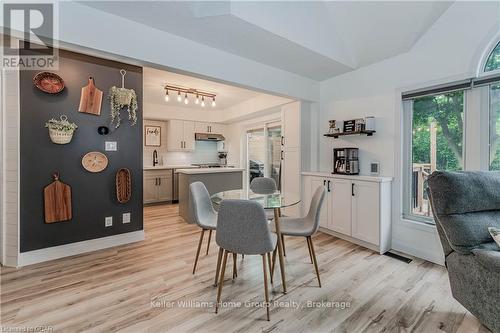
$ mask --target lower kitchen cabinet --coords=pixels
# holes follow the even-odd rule
[[[144,192],[143,199],[144,204],[161,202],[172,201],[173,199],[173,173],[171,169],[166,169],[164,170],[148,170],[144,171],[143,194]]]
[[[339,176],[330,174],[314,173],[303,173],[303,206],[306,214],[314,191],[320,186],[324,186],[326,194],[320,216],[320,226],[323,231],[370,248],[382,253],[390,250],[391,228],[391,178],[385,177],[353,176]]]

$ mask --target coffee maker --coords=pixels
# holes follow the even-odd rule
[[[358,156],[359,148],[338,148],[333,150],[333,174],[355,175],[359,174],[359,163]]]

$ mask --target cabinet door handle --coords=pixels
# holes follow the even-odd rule
[[[355,184],[353,182],[352,184],[352,196],[355,196],[354,189]]]
[[[158,178],[155,178],[155,186],[159,185],[158,184]]]
[[[285,159],[283,157],[283,151],[281,151],[281,160]]]
[[[281,144],[283,147],[284,143],[284,136],[282,136],[281,139]]]
[[[323,185],[326,186],[326,182],[328,181],[324,180]]]
[[[159,184],[157,185],[161,186],[161,178],[158,178]]]
[[[327,189],[328,192],[331,192],[330,186],[330,182],[332,181],[328,180],[328,184]]]

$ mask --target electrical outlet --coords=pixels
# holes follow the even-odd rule
[[[105,151],[117,151],[117,142],[115,141],[106,141],[105,144]]]
[[[131,214],[129,213],[124,213],[122,216],[122,223],[130,223],[131,221]]]
[[[113,217],[111,216],[107,217],[105,219],[105,227],[111,227],[113,224]]]

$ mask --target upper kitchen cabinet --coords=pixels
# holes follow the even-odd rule
[[[170,151],[193,151],[195,148],[195,122],[191,121],[179,120],[169,120],[168,124],[167,139],[167,149]]]
[[[300,147],[300,114],[301,102],[294,102],[282,106],[281,112],[281,116],[283,128],[282,143],[284,151],[290,148],[296,148]]]
[[[224,134],[224,129],[225,125],[220,124],[216,123],[200,122],[196,122],[195,125],[195,132],[198,133],[203,133]]]

